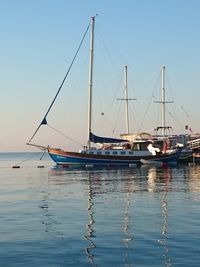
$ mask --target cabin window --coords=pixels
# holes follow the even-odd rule
[[[92,151],[90,151],[89,154],[94,154],[94,152]]]
[[[149,143],[141,143],[141,150],[147,150],[147,145],[148,147]]]
[[[125,152],[123,151],[121,151],[121,155],[125,155]]]
[[[140,150],[140,144],[138,143],[134,143],[132,149],[133,150]]]
[[[105,151],[105,155],[110,155],[110,152],[109,151]]]
[[[148,140],[147,142],[133,143],[132,150],[147,150],[147,147],[149,144]]]
[[[133,155],[133,154],[132,150],[130,153],[129,151],[129,155]]]
[[[154,142],[153,146],[154,146],[160,149],[161,151],[163,149],[164,141],[156,141],[158,142]]]
[[[117,151],[113,151],[113,155],[117,155]]]
[[[100,155],[103,153],[101,151],[97,151],[97,154]]]

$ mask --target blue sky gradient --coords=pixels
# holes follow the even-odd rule
[[[160,124],[160,108],[158,104],[154,104],[153,100],[159,100],[160,94],[160,82],[159,77],[161,66],[166,65],[166,83],[167,99],[175,102],[167,106],[167,124],[173,126],[173,133],[183,133],[186,124],[192,127],[193,132],[200,132],[199,117],[199,105],[200,37],[199,27],[200,23],[200,0],[170,0],[166,1],[152,0],[103,0],[99,1],[79,0],[71,1],[57,0],[0,0],[0,10],[1,60],[0,64],[1,82],[0,112],[1,116],[1,132],[0,151],[33,151],[25,145],[42,119],[56,92],[69,66],[91,17],[97,13],[95,36],[94,92],[93,121],[93,130],[100,135],[117,136],[125,130],[124,111],[123,104],[115,100],[123,95],[123,66],[128,64],[128,80],[129,96],[138,99],[130,103],[130,125],[133,132],[143,131],[152,132],[154,128]],[[76,143],[55,133],[48,127],[43,127],[36,137],[35,143],[76,149],[86,143],[87,127],[87,98],[88,76],[89,34],[88,35],[60,95],[48,118],[49,124],[68,136],[77,141]]]

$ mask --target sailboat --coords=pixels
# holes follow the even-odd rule
[[[145,139],[134,141],[134,142],[127,139],[121,138],[115,138],[103,137],[95,135],[92,131],[92,101],[93,79],[93,65],[94,43],[94,39],[95,17],[91,17],[90,26],[91,26],[90,41],[89,83],[89,91],[88,98],[89,96],[88,107],[88,138],[87,145],[82,149],[77,152],[65,151],[61,149],[49,147],[44,147],[33,144],[32,140],[35,134],[41,125],[47,124],[46,118],[48,113],[54,102],[56,97],[54,99],[44,118],[34,134],[30,140],[29,139],[28,145],[31,145],[39,147],[43,149],[47,149],[48,152],[53,161],[58,165],[67,166],[75,165],[82,166],[122,166],[131,166],[138,165],[142,164],[140,159],[147,160],[152,160],[161,162],[165,164],[176,164],[181,152],[181,148],[176,147],[170,150],[171,151],[166,151],[163,147],[155,148],[151,140]],[[95,147],[91,146],[91,143],[100,144],[100,148]],[[128,104],[128,97],[129,96],[125,95],[125,99]],[[56,95],[57,96],[61,88],[60,87]]]

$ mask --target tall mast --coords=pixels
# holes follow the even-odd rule
[[[127,65],[125,65],[124,70],[124,84],[125,82],[124,87],[124,98],[119,98],[116,100],[121,100],[125,101],[125,109],[126,113],[125,111],[126,119],[125,117],[126,121],[126,134],[127,134],[131,133],[129,131],[129,115],[128,102],[131,100],[136,100],[136,98],[128,98],[128,90],[127,79],[128,81],[127,76],[127,69],[128,69]]]
[[[126,133],[129,134],[129,120],[128,105],[128,93],[127,78],[127,65],[125,65],[124,70],[124,79],[125,81],[124,94],[126,106],[125,109],[126,107]]]
[[[91,17],[91,28],[90,45],[90,54],[89,71],[89,84],[88,101],[88,139],[87,144],[89,149],[90,147],[90,136],[91,130],[92,112],[92,95],[93,77],[93,67],[94,43],[94,33],[95,21],[95,17]]]
[[[162,130],[162,134],[164,137],[166,132],[165,129],[166,131],[165,118],[165,102],[166,104],[165,99],[165,66],[162,66],[161,73],[161,124]]]
[[[160,103],[161,105],[161,126],[157,127],[157,131],[159,129],[161,130],[161,134],[164,138],[166,135],[166,130],[168,130],[172,127],[168,126],[166,126],[166,115],[165,117],[166,109],[166,103],[174,103],[171,101],[166,101],[165,98],[165,66],[162,66],[161,71],[161,100],[159,101],[155,101],[155,103]]]

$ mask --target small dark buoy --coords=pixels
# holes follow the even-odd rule
[[[44,168],[46,166],[42,165],[38,165],[37,168]]]
[[[12,166],[12,168],[20,168],[20,166],[19,165],[16,165]]]

